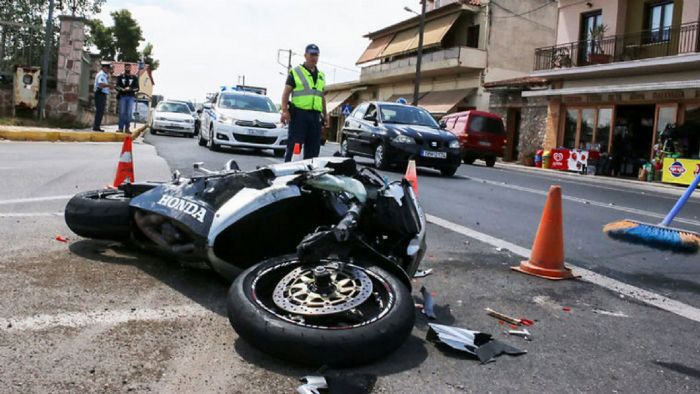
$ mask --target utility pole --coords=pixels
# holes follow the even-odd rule
[[[425,26],[426,0],[421,0],[421,6],[422,8],[420,16],[419,39],[417,51],[416,71],[414,89],[413,100],[412,104],[417,107],[419,98],[421,77],[421,69],[423,46],[423,42]]]
[[[238,83],[242,85],[243,86],[245,86],[245,75],[239,75],[238,78]]]
[[[38,117],[40,119],[44,118],[45,114],[45,109],[47,85],[49,61],[49,53],[51,45],[52,29],[53,25],[52,23],[54,7],[54,0],[49,0],[49,8],[45,31],[45,43],[43,51],[40,90]]]

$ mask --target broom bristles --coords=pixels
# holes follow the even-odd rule
[[[610,223],[605,226],[603,230],[608,236],[614,239],[625,242],[644,245],[661,250],[668,250],[679,253],[687,253],[691,254],[696,253],[700,247],[700,235],[690,231],[649,224],[626,220]]]

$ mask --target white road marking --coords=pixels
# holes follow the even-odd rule
[[[600,207],[638,215],[650,217],[661,220],[665,218],[665,215],[638,209],[616,205],[612,205],[600,202],[572,196],[562,195],[562,199],[570,201],[577,202],[582,204]],[[468,179],[490,185],[502,187],[514,190],[526,192],[546,196],[548,191],[539,190],[526,187],[472,177],[466,177]],[[700,226],[700,221],[676,217],[673,221],[695,226]]]
[[[12,318],[0,318],[0,331],[32,331],[45,330],[60,327],[66,327],[75,328],[96,325],[103,325],[112,326],[132,321],[163,321],[206,316],[214,313],[198,305],[182,305],[168,308],[156,309],[144,309],[85,312],[73,312],[54,314],[42,314],[28,317]]]
[[[33,213],[0,213],[0,218],[16,218],[37,217],[63,217],[64,213],[62,212],[37,212]]]
[[[646,290],[633,286],[599,274],[589,270],[566,263],[568,266],[574,269],[576,274],[580,275],[581,279],[634,299],[697,322],[700,322],[700,309]],[[515,254],[525,258],[530,258],[530,249],[525,248],[495,237],[488,235],[432,215],[426,215],[429,222],[444,228],[455,232],[498,248],[507,249]]]
[[[65,200],[69,199],[73,197],[73,195],[60,195],[56,196],[49,196],[43,197],[25,198],[5,200],[0,200],[0,205],[13,204],[29,203],[38,202],[50,201],[59,200]]]

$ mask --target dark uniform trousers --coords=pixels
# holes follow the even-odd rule
[[[93,126],[93,130],[96,130],[100,128],[103,116],[105,111],[107,100],[108,95],[100,91],[96,91],[94,95],[95,105],[96,110],[95,115]]]
[[[291,108],[290,111],[291,120],[290,118],[287,146],[285,156],[285,162],[291,161],[295,144],[299,143],[303,145],[304,159],[308,159],[318,157],[320,152],[321,132],[322,126],[321,113],[317,111]]]

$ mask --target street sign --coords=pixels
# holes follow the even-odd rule
[[[349,104],[343,104],[341,107],[341,111],[342,115],[346,117],[350,115],[352,111],[353,107]]]

